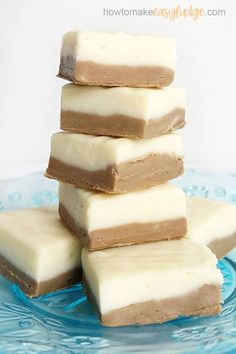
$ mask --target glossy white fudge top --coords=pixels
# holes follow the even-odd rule
[[[29,209],[18,211],[12,211],[0,213],[0,254],[20,270],[25,273],[38,282],[49,280],[63,273],[81,265],[80,252],[81,254],[81,247],[78,238],[70,233],[61,223],[57,211],[57,207],[41,208]]]
[[[194,197],[188,197],[187,200],[187,207],[188,229],[188,237],[193,240],[203,243],[207,245],[213,241],[217,239],[224,238],[231,236],[236,232],[236,206],[232,204],[220,201],[206,199],[202,198]]]
[[[76,61],[91,61],[99,64],[114,65],[149,66],[164,67],[174,70],[176,58],[176,39],[161,37],[153,35],[142,35],[122,33],[118,32],[114,33],[96,32],[70,31],[63,36],[61,51],[61,57],[66,56],[73,56]]]
[[[216,268],[217,261],[216,257],[206,246],[187,239],[164,241],[159,242],[108,249],[100,251],[90,252],[85,249],[82,250],[82,264],[84,273],[102,314],[126,306],[151,300],[158,300],[175,297],[180,297],[193,291],[205,284],[222,284],[223,280],[220,270]]]
[[[183,154],[182,137],[176,133],[172,133],[157,137],[146,139],[139,139],[117,138],[65,132],[59,132],[52,135],[51,146],[51,157],[67,164],[79,167],[85,170],[94,171],[104,169],[109,165],[118,164],[143,158],[153,153],[160,154],[170,154],[182,158]]]
[[[186,218],[186,200],[184,192],[180,189],[168,183],[164,183],[150,188],[144,189],[140,191],[123,194],[111,195],[99,192],[96,192],[74,187],[68,184],[60,183],[59,192],[59,198],[60,202],[66,209],[79,226],[90,232],[90,231],[112,227],[133,223],[149,223],[180,218]]]
[[[79,112],[104,116],[111,116],[117,114],[124,115],[129,117],[143,119],[143,120],[156,119],[165,115],[177,108],[185,109],[185,103],[186,99],[185,90],[180,88],[166,88],[162,89],[148,88],[139,88],[117,87],[106,88],[106,87],[81,86],[74,84],[68,84],[62,87],[61,104],[61,109],[64,110]]]

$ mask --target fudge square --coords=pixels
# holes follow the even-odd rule
[[[186,200],[184,192],[180,189],[168,183],[162,184],[139,191],[122,194],[107,194],[100,192],[87,190],[61,183],[59,189],[59,212],[62,222],[74,233],[79,236],[82,245],[91,250],[95,250],[138,243],[143,243],[166,239],[180,238],[186,234],[187,230],[186,223]]]
[[[47,293],[67,287],[81,280],[81,246],[78,238],[70,233],[62,224],[57,213],[57,207],[45,207],[0,213],[0,273],[5,276],[10,280],[19,285],[26,294],[32,297]]]
[[[181,316],[202,315],[206,316],[218,313],[221,308],[221,287],[223,280],[221,273],[217,266],[217,260],[215,256],[206,246],[187,239],[166,241],[115,248],[92,252],[84,248],[82,252],[82,262],[85,287],[88,297],[95,306],[99,314],[102,324],[106,326],[122,326],[136,324],[161,323]]]
[[[99,87],[83,86],[72,84],[67,84],[62,88],[61,101],[61,117],[60,121],[61,129],[76,132],[90,134],[111,136],[148,138],[154,136],[159,136],[181,128],[185,125],[185,93],[184,89],[178,88],[167,88],[163,89],[115,87],[110,88],[106,87]]]
[[[124,193],[149,187],[172,179],[182,174],[184,170],[183,163],[183,153],[182,140],[181,136],[176,133],[172,133],[161,136],[148,139],[139,139],[117,138],[65,132],[60,132],[52,135],[51,146],[51,154],[45,176],[56,179],[60,181],[88,189],[99,190],[108,193]]]
[[[189,197],[187,200],[187,208],[188,230],[188,237],[193,240],[207,245],[217,257],[219,259],[223,257],[236,246],[236,205],[224,202],[195,197]]]
[[[162,87],[170,85],[174,78],[174,74],[176,57],[176,41],[171,38],[166,38],[153,35],[143,35],[120,33],[90,32],[73,31],[66,33],[63,37],[60,57],[60,64],[58,76],[82,85],[121,86],[148,87]]]

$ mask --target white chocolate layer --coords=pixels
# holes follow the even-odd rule
[[[236,206],[232,204],[220,201],[212,200],[202,198],[192,197],[188,197],[187,200],[187,207],[188,229],[188,237],[193,240],[199,242],[203,243],[207,245],[213,241],[222,238],[226,238],[233,235],[236,231]]]
[[[103,116],[122,115],[129,117],[146,120],[160,118],[178,108],[185,110],[185,103],[186,99],[185,90],[180,88],[166,88],[162,89],[142,88],[112,87],[111,88],[87,86],[81,86],[74,84],[68,84],[62,87],[61,104],[61,109],[71,111],[97,115]]]
[[[60,183],[59,192],[59,199],[61,204],[66,208],[70,215],[76,222],[79,226],[89,232],[96,230],[118,226],[133,223],[149,223],[182,218],[186,218],[186,200],[184,192],[180,189],[168,183],[164,183],[156,186],[139,191],[123,194],[111,195],[99,192],[91,191],[74,187],[68,184]]]
[[[59,132],[52,135],[51,146],[51,157],[70,165],[81,168],[85,170],[93,171],[105,169],[107,166],[142,159],[151,154],[168,154],[172,156],[182,158],[183,154],[182,140],[181,136],[176,133],[172,133],[158,137],[154,137],[149,139],[138,139],[116,138],[101,136],[95,136],[82,134],[63,132]]]
[[[38,282],[49,280],[58,276],[81,265],[81,261],[80,257],[81,249],[80,243],[77,237],[73,235],[61,224],[56,207],[49,207],[45,208],[39,208],[16,211],[5,212],[0,214],[0,255],[2,256],[20,270]]]
[[[101,251],[90,252],[85,249],[82,250],[82,264],[84,273],[90,288],[95,298],[101,313],[104,314],[116,309],[133,304],[145,302],[151,300],[158,300],[175,297],[180,297],[193,291],[206,284],[222,284],[223,278],[220,271],[216,268],[217,261],[216,256],[205,246],[186,239],[180,240],[164,241],[109,249]]]
[[[61,52],[61,57],[71,56],[77,61],[90,61],[102,64],[111,65],[152,66],[168,68],[174,70],[176,58],[176,40],[171,38],[167,38],[151,35],[143,35],[120,33],[90,32],[73,31],[66,33],[63,37]]]

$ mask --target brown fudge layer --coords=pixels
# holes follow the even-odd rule
[[[84,170],[80,168],[66,164],[50,156],[49,164],[45,174],[46,177],[58,180],[59,181],[87,189],[98,190],[108,193],[123,193],[143,189],[175,178],[183,174],[184,168],[183,159],[167,154],[160,155],[152,154],[139,160],[124,163],[117,165],[109,165],[105,170],[90,171]]]
[[[133,118],[123,115],[102,116],[98,115],[79,112],[62,110],[61,112],[60,127],[61,129],[69,131],[94,135],[125,137],[130,137],[149,138],[155,136],[160,136],[181,128],[185,125],[185,110],[178,108],[157,119],[152,119],[147,121],[137,118]]]
[[[80,281],[82,277],[82,269],[77,267],[62,274],[56,277],[46,281],[40,282],[39,283],[28,275],[20,270],[2,256],[0,256],[0,274],[6,277],[11,281],[19,285],[22,290],[30,297],[34,297],[68,287]]]
[[[219,259],[223,258],[226,254],[236,247],[236,233],[234,233],[234,234],[227,237],[216,239],[207,245],[216,256]]]
[[[170,85],[174,79],[174,71],[165,67],[149,66],[137,66],[115,65],[106,65],[97,63],[90,61],[86,61],[76,62],[72,56],[65,57],[61,57],[58,77],[60,77],[81,85],[104,86],[148,87],[156,87],[161,88]]]
[[[82,228],[80,228],[64,206],[60,202],[59,207],[59,215],[64,225],[72,232],[80,238],[81,244],[90,250],[99,250],[118,246],[122,246],[164,240],[168,240],[183,237],[187,232],[187,222],[185,218],[180,218],[173,220],[167,220],[155,223],[132,223],[104,229],[96,230],[89,233]]]
[[[112,327],[142,324],[161,323],[169,321],[181,316],[208,316],[216,314],[221,311],[221,290],[220,286],[212,284],[213,285],[203,285],[195,291],[193,291],[183,296],[174,298],[168,298],[161,300],[153,300],[134,304],[115,310],[113,310],[104,315],[101,314],[98,308],[96,301],[84,276],[83,277],[83,283],[87,296],[95,308],[99,315],[101,322],[104,326]]]

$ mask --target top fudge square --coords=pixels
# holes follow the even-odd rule
[[[62,42],[60,64],[58,76],[79,84],[84,85],[147,87],[156,87],[161,88],[170,85],[174,79],[174,75],[176,56],[176,41],[171,38],[167,38],[151,35],[143,35],[120,33],[92,32],[71,31],[65,34]]]

